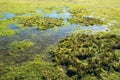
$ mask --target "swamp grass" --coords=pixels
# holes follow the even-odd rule
[[[5,69],[1,72],[2,76],[0,76],[0,79],[3,80],[14,80],[18,79],[16,80],[22,80],[20,79],[29,80],[27,79],[31,80],[35,79],[33,80],[51,80],[49,79],[58,80],[62,80],[60,79],[65,80],[69,80],[67,79],[71,80],[64,72],[60,67],[56,67],[54,64],[46,62],[41,58],[40,57],[42,56],[40,56],[36,57],[33,61],[30,62],[24,63],[23,64],[22,66],[17,65],[15,67],[14,65],[9,67],[5,67],[4,66],[2,63],[0,65],[2,69],[4,67],[4,68]]]
[[[20,27],[24,27],[22,28],[27,27],[37,27],[38,30],[45,30],[51,28],[57,27],[63,25],[63,20],[61,19],[51,18],[47,18],[49,17],[42,18],[39,16],[29,16],[27,17],[15,17],[14,20],[16,20],[18,24],[16,24]]]
[[[34,45],[34,43],[26,40],[21,40],[23,41],[15,41],[9,44],[8,45],[9,50],[13,52],[16,51],[23,51],[27,48],[29,48]]]
[[[74,34],[70,36],[59,42],[56,48],[49,52],[51,53],[53,57],[53,61],[58,65],[61,65],[66,68],[66,74],[74,79],[81,79],[85,77],[87,75],[96,77],[98,79],[104,79],[104,76],[101,75],[105,72],[109,74],[107,75],[112,74],[115,72],[119,73],[120,71],[120,65],[119,61],[120,57],[117,55],[118,53],[115,54],[115,50],[120,50],[120,43],[119,45],[120,36],[118,35],[113,34],[109,34],[99,35],[101,33],[93,35],[81,34]],[[117,76],[115,80],[119,80],[119,75],[115,75]],[[111,78],[112,80],[112,77]]]
[[[73,17],[68,20],[72,23],[74,23],[87,26],[92,25],[90,26],[95,25],[104,25],[105,23],[105,22],[102,18],[98,17],[94,17],[93,15],[88,15],[91,13],[85,9],[79,8],[77,9],[73,9],[72,11],[72,9],[68,12],[70,12],[72,16]]]
[[[103,80],[119,80],[120,78],[120,71],[119,73],[120,67],[119,61],[120,54],[119,45],[120,37],[119,39],[120,31],[120,4],[119,6],[120,1],[118,0],[112,0],[114,1],[106,0],[63,0],[52,0],[54,1],[46,0],[28,0],[0,0],[0,12],[7,12],[16,14],[16,15],[28,13],[33,13],[38,9],[42,9],[46,12],[50,12],[55,9],[59,11],[59,7],[69,7],[69,9],[74,11],[70,11],[73,15],[75,18],[71,19],[71,23],[74,22],[79,23],[79,21],[88,25],[101,24],[105,24],[110,29],[109,34],[99,33],[100,34],[90,35],[82,34],[84,35],[75,34],[71,36],[68,37],[60,42],[57,47],[50,52],[52,56],[54,63],[47,62],[43,59],[41,57],[43,56],[38,56],[37,60],[34,60],[27,62],[26,61],[28,54],[19,54],[12,52],[8,54],[4,53],[5,57],[2,56],[1,51],[0,54],[0,80],[17,80],[15,79],[21,80],[19,79],[28,80],[28,79],[35,80],[41,79],[50,80],[48,79],[68,80],[72,79],[72,80],[76,79],[87,80],[96,80],[100,78]],[[5,36],[7,36],[15,34],[14,31],[7,28],[7,25],[14,22],[15,21],[10,19],[5,21],[0,21],[0,35]],[[85,18],[92,15],[95,18],[92,18],[92,22],[89,22],[88,18]],[[19,64],[21,57],[25,63],[21,64]],[[16,63],[12,64],[13,63],[11,59],[16,60]],[[79,9],[83,9],[83,12],[77,11]],[[104,19],[105,23],[100,20]],[[22,18],[20,22],[24,21]],[[71,12],[76,12],[76,16],[74,13]],[[12,56],[9,59],[8,56]],[[68,75],[72,77],[70,79]],[[36,21],[34,24],[37,25]],[[32,57],[34,55],[29,55],[30,56]],[[64,68],[59,68],[61,66]],[[77,17],[77,21],[75,21],[76,19]],[[35,21],[31,21],[29,22],[33,22]],[[42,28],[44,28],[43,25]],[[100,19],[97,18],[99,17]]]
[[[11,30],[7,29],[4,29],[0,31],[0,36],[11,36],[17,33],[16,32],[16,31]]]

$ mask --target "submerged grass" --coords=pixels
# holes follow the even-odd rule
[[[34,45],[34,43],[26,40],[22,40],[24,41],[16,41],[9,44],[8,47],[10,50],[11,51],[16,51],[14,52],[19,51],[23,51],[27,48],[29,48]]]
[[[120,57],[117,55],[120,53],[116,53],[115,55],[115,50],[120,49],[120,43],[119,45],[120,36],[115,34],[102,34],[104,35],[97,34],[93,35],[81,34],[74,34],[59,42],[57,47],[51,51],[49,52],[51,53],[53,57],[53,61],[58,65],[61,65],[66,68],[66,74],[74,79],[81,79],[87,76],[91,76],[92,79],[92,76],[96,77],[98,79],[104,79],[104,76],[101,75],[104,74],[105,71],[106,76],[108,71],[108,79],[112,79],[112,77],[109,77],[109,75],[113,75],[112,74],[116,76],[116,80],[120,80],[119,75],[114,74],[114,72],[119,73],[120,73]],[[107,79],[106,77],[105,80]]]

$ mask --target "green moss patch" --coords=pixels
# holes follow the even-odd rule
[[[38,16],[31,16],[27,17],[19,17],[15,19],[17,20],[19,21],[17,21],[19,26],[24,27],[37,27],[39,31],[40,30],[43,30],[51,28],[56,27],[63,25],[63,20],[50,18],[41,18]]]
[[[11,36],[17,33],[15,32],[17,31],[6,29],[4,29],[0,31],[0,36]]]
[[[65,75],[63,70],[59,67],[55,67],[55,65],[51,63],[49,63],[45,61],[40,57],[37,58],[33,61],[25,63],[20,66],[16,65],[16,66],[5,67],[3,72],[1,72],[2,76],[0,76],[0,79],[5,80],[69,80],[67,79],[71,80],[70,78]],[[3,66],[1,65],[0,65],[1,67]]]
[[[120,40],[120,36],[119,35],[111,34],[102,34],[104,35],[97,34],[93,35],[81,34],[74,34],[61,41],[60,42],[56,48],[50,51],[53,57],[53,60],[56,64],[61,65],[65,67],[67,72],[65,73],[69,76],[74,78],[72,79],[81,79],[85,77],[86,75],[89,76],[94,76],[98,78],[99,78],[103,77],[99,74],[103,73],[104,70],[111,73],[115,71],[116,72],[120,72],[120,68],[119,57],[115,54],[115,50],[118,49],[114,47],[117,46]]]
[[[11,36],[15,34],[16,34],[17,30],[11,30],[7,28],[11,21],[12,20],[8,20],[6,21],[0,21],[0,36]]]
[[[85,9],[75,9],[68,11],[72,14],[72,18],[69,19],[70,22],[73,23],[79,24],[87,26],[92,25],[103,25],[105,23],[102,18],[91,16],[93,15],[88,15],[91,13]]]
[[[24,41],[17,41],[19,42],[15,41],[8,45],[8,47],[10,50],[11,51],[16,51],[14,52],[19,51],[23,51],[28,48],[29,48],[34,45],[34,43],[26,40],[22,40]]]

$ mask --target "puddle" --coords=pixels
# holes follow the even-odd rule
[[[51,11],[53,12],[47,13],[43,13],[42,17],[47,17],[52,18],[63,19],[63,21],[65,25],[69,25],[71,23],[67,21],[69,20],[68,19],[72,17],[71,15],[72,14],[68,12],[66,8],[62,8],[64,9],[60,12],[56,10]]]
[[[34,12],[39,13],[44,13],[44,11],[40,9],[38,9]]]
[[[3,15],[3,18],[0,18],[0,20],[5,20],[10,19],[16,16],[14,15],[16,14],[8,13],[0,13],[1,14]]]
[[[19,15],[17,15],[10,13],[0,13],[1,14],[3,15],[3,18],[0,18],[0,20],[5,20],[10,19],[16,16],[29,16],[37,14],[42,15],[42,17],[56,18],[61,19],[65,19],[63,20],[70,18],[71,16],[71,15],[68,11],[67,13],[67,8],[63,8],[61,12],[56,10],[54,10],[48,13],[43,11],[44,10],[38,9],[34,12],[36,13],[27,13]]]
[[[81,29],[88,30],[90,30],[94,32],[107,31],[108,30],[106,26],[104,25],[101,26],[95,25],[91,26],[89,26],[85,27],[87,26],[82,26]]]
[[[42,16],[45,17],[54,18],[63,19],[67,19],[71,17],[71,14],[68,12],[60,13],[56,13],[58,12],[54,11],[51,13],[47,13]]]
[[[11,24],[7,27],[10,29],[14,30],[18,30],[19,29],[16,25],[12,24]]]

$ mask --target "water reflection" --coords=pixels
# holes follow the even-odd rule
[[[19,29],[16,25],[12,24],[11,23],[8,27],[13,30],[17,30],[16,29],[20,31],[15,35],[11,37],[0,37],[0,41],[1,39],[3,44],[4,42],[3,46],[4,46],[12,42],[13,41],[18,41],[26,39],[35,43],[39,46],[41,46],[42,51],[43,50],[47,48],[49,44],[50,45],[54,44],[56,43],[68,36],[71,35],[71,34],[79,29],[82,29],[87,31],[89,30],[93,32],[106,31],[107,27],[106,29],[106,26],[96,26],[98,25],[90,26],[81,26],[77,24],[72,24],[64,26],[56,27],[57,28],[52,28],[45,30],[37,30],[37,27],[30,27],[29,29],[29,27],[25,29]]]

